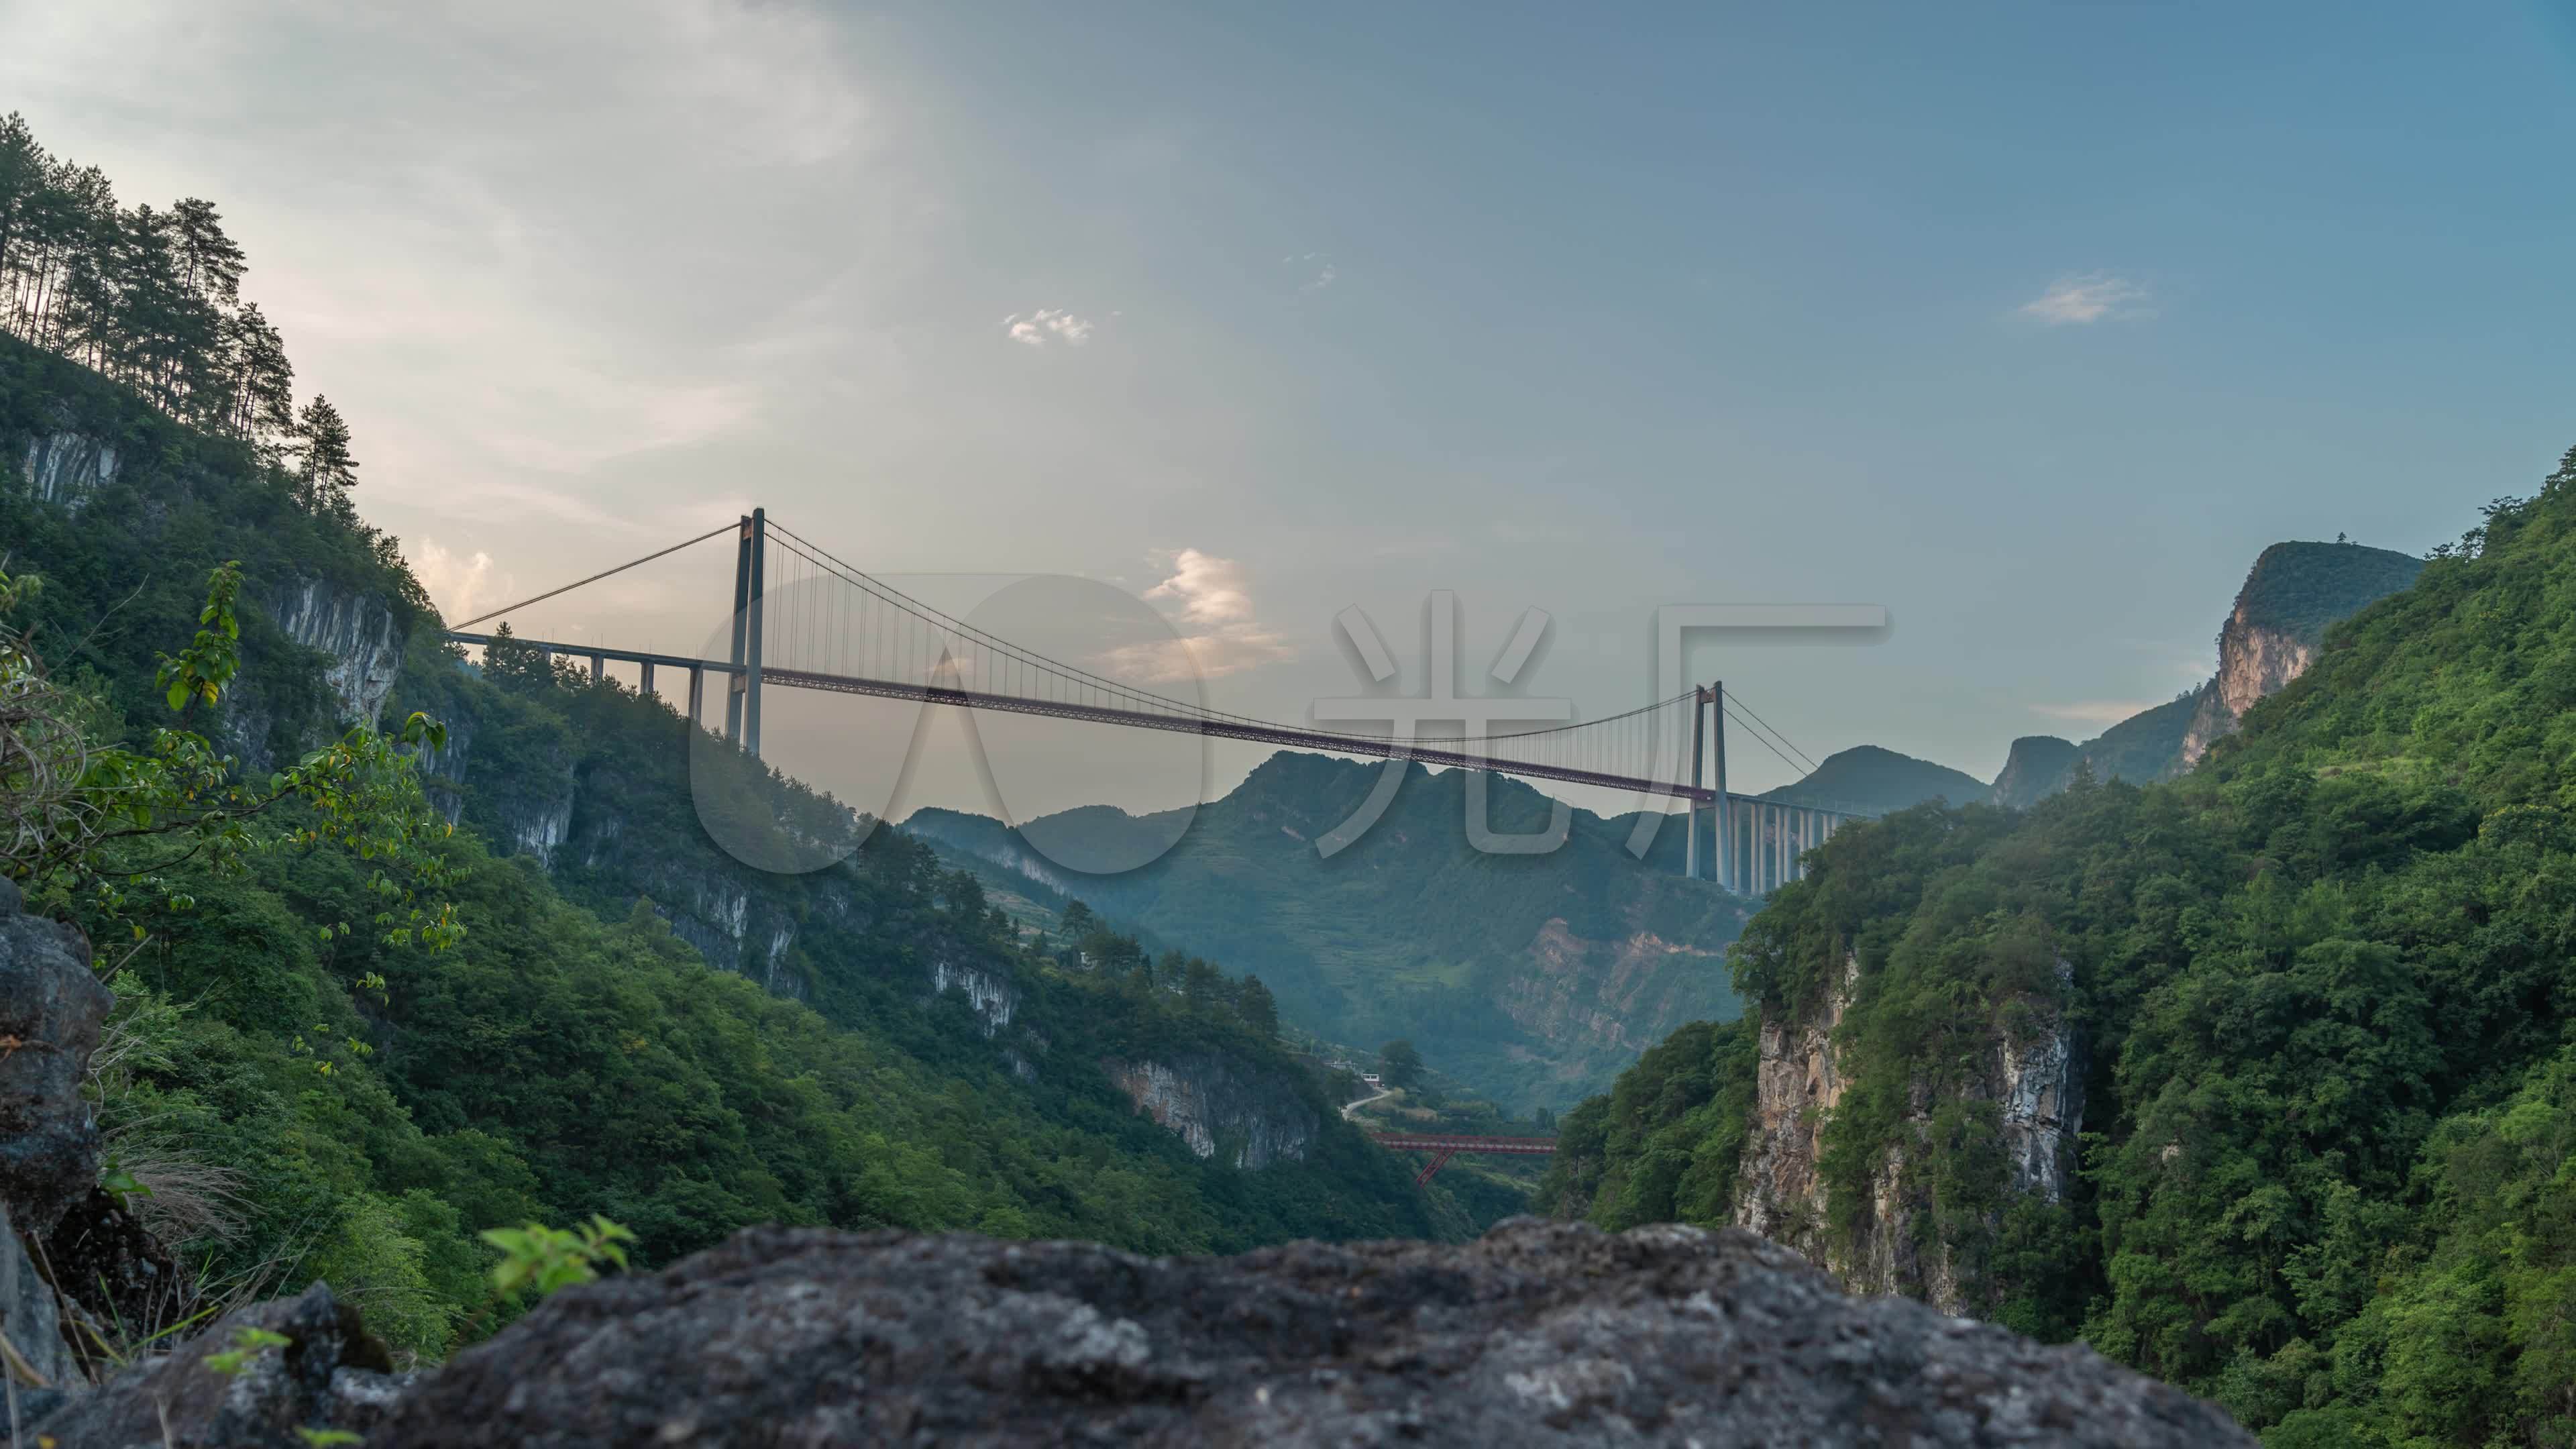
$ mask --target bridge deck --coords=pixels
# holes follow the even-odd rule
[[[1552,1155],[1556,1147],[1556,1138],[1487,1137],[1414,1134],[1395,1132],[1377,1132],[1370,1135],[1380,1145],[1397,1151],[1466,1152],[1531,1155]]]
[[[1592,786],[1707,805],[1717,798],[1716,790],[1680,782],[1490,757],[1398,739],[1309,730],[1227,718],[1169,713],[1011,695],[805,670],[763,667],[761,681],[796,688],[1153,729],[1423,763],[1430,766],[1484,770]],[[746,668],[734,663],[600,646],[522,639],[515,642],[556,654],[738,675]],[[453,642],[488,647],[491,635],[450,631],[446,637]],[[1850,813],[1808,806],[1821,816]]]

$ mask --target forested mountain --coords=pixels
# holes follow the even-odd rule
[[[2339,540],[2332,543],[2292,541],[2274,544],[2258,555],[2218,636],[2217,671],[2207,683],[2122,721],[2080,747],[2051,735],[2017,739],[1992,792],[1997,803],[2023,807],[2070,784],[2080,766],[2098,780],[2154,781],[2189,771],[2213,740],[2233,731],[2247,709],[2297,676],[2312,662],[2326,628],[2412,582],[2425,561],[2406,555]]]
[[[1915,1294],[2049,1336],[2080,1335],[2109,1355],[2222,1401],[2276,1445],[2566,1443],[2576,1434],[2576,966],[2576,752],[2576,451],[2529,500],[2500,500],[2458,546],[2439,548],[2410,586],[2323,632],[2314,661],[2177,781],[2079,785],[2022,813],[1924,806],[1833,837],[1810,878],[1783,889],[1749,926],[1730,963],[1748,1016],[1678,1033],[1568,1119],[1546,1195],[1556,1211],[1615,1224],[1663,1219],[1757,1222],[1861,1285]]]
[[[905,826],[953,853],[993,861],[1121,919],[1255,973],[1276,992],[1284,1018],[1326,1038],[1361,1044],[1408,1036],[1436,1066],[1511,1111],[1570,1104],[1607,1081],[1647,1043],[1690,1019],[1734,1012],[1718,955],[1749,907],[1736,896],[1680,876],[1681,829],[1663,829],[1645,861],[1627,853],[1631,815],[1608,819],[1574,810],[1565,846],[1543,856],[1478,853],[1464,830],[1465,775],[1411,767],[1383,818],[1351,846],[1327,858],[1313,844],[1358,810],[1384,766],[1283,751],[1264,762],[1232,793],[1199,809],[1186,835],[1159,861],[1123,874],[1091,876],[1061,869],[996,820],[941,810],[918,811]],[[1160,842],[1170,831],[1101,806],[1029,822],[1060,849],[1139,834]],[[1548,822],[1548,799],[1522,783],[1496,777],[1488,793],[1493,830],[1537,833]]]
[[[1795,783],[1761,793],[1761,799],[1869,814],[1887,813],[1937,798],[1959,806],[1986,800],[1989,788],[1963,772],[1875,746],[1864,745],[1835,752]]]
[[[185,1293],[156,1312],[326,1277],[397,1347],[426,1354],[489,1328],[481,1228],[607,1214],[659,1263],[756,1221],[1080,1237],[1159,1252],[1236,1249],[1299,1236],[1465,1236],[1474,1223],[1436,1185],[1427,1195],[1339,1115],[1276,1039],[1267,992],[1205,960],[1089,970],[1064,934],[1032,937],[924,846],[719,747],[706,750],[729,806],[859,842],[844,864],[797,879],[741,866],[716,849],[688,794],[690,728],[668,705],[497,647],[478,671],[438,640],[438,623],[398,544],[355,519],[345,432],[214,401],[243,384],[237,259],[211,225],[172,231],[105,202],[104,182],[42,159],[31,191],[23,129],[0,128],[0,257],[13,312],[0,343],[0,628],[81,702],[99,742],[142,744],[179,702],[163,656],[204,647],[209,575],[239,560],[239,674],[195,717],[244,779],[268,778],[348,730],[425,711],[446,722],[417,753],[433,801],[457,827],[440,845],[440,895],[464,933],[442,950],[389,928],[383,863],[330,847],[317,819],[298,847],[251,853],[245,874],[178,837],[121,885],[30,896],[28,905],[84,923],[119,999],[92,1087],[109,1135],[112,1189],[185,1264]],[[179,272],[177,301],[142,301],[189,236],[229,258]]]

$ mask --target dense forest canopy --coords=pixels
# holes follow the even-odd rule
[[[1850,955],[1861,976],[1836,1032],[1846,1083],[1818,1164],[1834,1211],[1810,1228],[1818,1247],[1858,1230],[1871,1176],[1894,1150],[1922,1163],[1918,1222],[1962,1266],[1975,1309],[2049,1337],[2079,1336],[2114,1357],[2221,1400],[2276,1445],[2576,1443],[2576,879],[2576,450],[2531,498],[2498,500],[2458,545],[2438,549],[2411,588],[2326,631],[2318,663],[2247,716],[2190,777],[2147,787],[2087,780],[2024,813],[1925,806],[1840,835],[1749,926],[1732,965],[1756,1018],[1679,1034],[1568,1121],[1548,1201],[1607,1224],[1731,1216],[1754,1094],[1759,1023],[1811,1021]],[[2009,1194],[1991,1112],[1964,1080],[1991,1042],[2069,1020],[2091,1047],[2082,1173],[2070,1200],[2052,1205]]]

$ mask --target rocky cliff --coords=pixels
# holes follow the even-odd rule
[[[290,1430],[338,1428],[379,1449],[476,1445],[1201,1445],[1296,1449],[1401,1443],[1486,1449],[1574,1445],[2071,1446],[2214,1449],[2254,1442],[2219,1409],[2070,1346],[2047,1346],[1897,1298],[1849,1298],[1793,1255],[1744,1233],[1663,1226],[1618,1235],[1519,1218],[1470,1245],[1298,1243],[1232,1258],[1150,1259],[1083,1244],[757,1228],[662,1271],[562,1290],[495,1338],[409,1383],[380,1373],[382,1353],[318,1291],[268,1320],[285,1341],[228,1388],[198,1364],[202,1340],[31,1427],[60,1449],[118,1449],[137,1440],[181,1446],[295,1446]]]
[[[2247,709],[2302,674],[2313,662],[2326,628],[2382,597],[2407,587],[2421,570],[2422,559],[2352,544],[2284,543],[2268,548],[2258,559],[2220,632],[2218,673],[2202,691],[2178,754],[2176,771],[2191,769],[2215,740],[2233,732]]]
[[[328,658],[321,676],[340,707],[343,720],[375,727],[403,661],[405,639],[394,613],[380,597],[335,586],[321,579],[301,578],[273,590],[264,605],[283,633],[297,644],[320,652]]]
[[[1221,1158],[1237,1168],[1258,1169],[1280,1160],[1302,1160],[1319,1127],[1319,1119],[1288,1083],[1262,1079],[1231,1058],[1212,1052],[1200,1051],[1175,1055],[1171,1061],[1105,1061],[1102,1068],[1138,1108],[1183,1139],[1200,1159]]]
[[[1997,1029],[1961,1080],[1938,1092],[1921,1079],[1908,1083],[1902,1127],[1869,1169],[1866,1206],[1838,1214],[1823,1175],[1828,1130],[1851,1082],[1837,1030],[1869,984],[1857,955],[1849,955],[1837,980],[1809,1014],[1770,1016],[1760,1022],[1755,1100],[1738,1180],[1735,1223],[1800,1250],[1857,1292],[1905,1294],[1954,1313],[1969,1311],[1968,1284],[1955,1251],[1957,1206],[1936,1201],[1929,1151],[1937,1139],[1936,1116],[1945,1113],[1991,1134],[2003,1194],[2055,1204],[2067,1200],[2077,1165],[2087,1064],[2081,1034],[2051,1006],[2034,1002],[2013,1030]],[[1936,1213],[1952,1226],[1949,1235],[1933,1229]],[[1988,1207],[1981,1226],[1990,1229],[1999,1209]],[[1839,1216],[1857,1231],[1829,1230]]]
[[[77,432],[51,432],[28,438],[21,466],[22,479],[35,498],[76,510],[94,493],[116,479],[121,455],[115,444]]]
[[[2348,543],[2283,542],[2259,554],[2220,630],[2216,675],[2199,689],[2127,719],[2079,748],[2049,736],[2015,740],[2012,755],[1993,787],[1998,802],[2025,807],[2067,786],[2079,758],[2098,780],[2125,779],[2138,784],[2188,772],[2216,740],[2234,732],[2247,709],[2306,672],[2331,625],[2412,584],[2424,561],[2410,555]]]

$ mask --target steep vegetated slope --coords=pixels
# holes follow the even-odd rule
[[[906,826],[946,849],[1000,863],[1069,896],[1260,976],[1277,994],[1284,1017],[1330,1039],[1363,1044],[1407,1036],[1443,1071],[1514,1111],[1570,1103],[1605,1083],[1643,1047],[1688,1020],[1734,1012],[1719,955],[1749,907],[1716,887],[1680,877],[1681,829],[1664,828],[1644,861],[1627,853],[1632,816],[1605,819],[1575,810],[1564,847],[1546,855],[1483,854],[1470,846],[1465,828],[1466,776],[1412,766],[1382,820],[1347,848],[1326,858],[1314,845],[1362,806],[1382,766],[1284,752],[1263,763],[1238,789],[1204,807],[1171,853],[1138,870],[1096,877],[1062,869],[996,820],[944,811],[919,811]],[[1113,810],[1094,807],[1029,824],[1040,839],[1170,834]],[[1533,834],[1547,827],[1549,801],[1521,783],[1495,778],[1488,794],[1493,830]]]
[[[506,656],[480,675],[435,643],[435,620],[390,540],[315,498],[256,444],[178,425],[91,368],[0,338],[0,533],[12,575],[41,574],[45,587],[12,623],[131,733],[167,713],[152,683],[155,652],[185,643],[214,564],[244,561],[243,672],[215,731],[252,771],[289,761],[352,721],[424,708],[450,722],[446,745],[424,762],[459,828],[450,845],[465,941],[438,955],[382,943],[367,863],[327,850],[264,859],[250,880],[206,877],[182,858],[164,872],[194,906],[144,915],[149,940],[115,978],[117,1060],[98,1083],[115,1172],[152,1191],[131,1198],[211,1291],[330,1278],[402,1349],[439,1352],[484,1301],[482,1227],[604,1213],[636,1229],[643,1258],[661,1262],[755,1222],[979,1228],[1004,1235],[1078,1236],[1157,1251],[1225,1250],[1293,1237],[1463,1234],[1465,1218],[1412,1190],[1405,1167],[1342,1124],[1318,1087],[1220,991],[1192,997],[1066,970],[914,839],[880,829],[836,868],[791,880],[740,867],[707,842],[686,789],[687,727],[661,703]],[[855,828],[839,807],[732,759],[738,800],[821,833]]]
[[[2576,451],[2530,500],[2498,503],[2458,547],[2439,550],[2409,588],[2322,632],[2313,662],[2176,782],[2079,786],[2019,814],[1924,807],[1833,838],[1814,876],[1781,892],[1749,927],[1732,963],[1751,1010],[1743,1022],[1680,1033],[1569,1119],[1547,1195],[1557,1210],[1616,1224],[1665,1217],[1757,1223],[1863,1287],[1911,1293],[2050,1336],[2080,1335],[2114,1357],[2220,1399],[2277,1445],[2562,1443],[2576,1429],[2576,1056],[2576,587]]]

